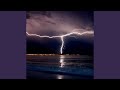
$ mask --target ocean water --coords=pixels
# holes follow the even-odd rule
[[[82,55],[46,55],[44,56],[40,55],[27,55],[27,78],[30,79],[93,79],[93,75],[94,71],[93,61],[94,61],[92,56]]]

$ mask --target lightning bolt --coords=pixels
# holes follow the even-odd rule
[[[65,37],[61,36],[61,40],[62,42],[60,50],[61,55],[63,52],[64,41],[63,38]]]
[[[83,35],[88,34],[86,35],[90,34],[94,34],[94,31],[86,31],[81,33],[77,32],[72,32],[64,35],[58,36],[46,36],[48,35],[41,36],[37,34],[30,34],[27,32],[25,33],[29,36],[34,36],[42,38],[61,38],[61,42],[62,42],[60,49],[60,54],[63,54],[64,41],[64,37],[69,36],[74,34],[77,35]]]

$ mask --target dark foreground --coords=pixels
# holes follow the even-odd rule
[[[37,55],[27,55],[27,79],[93,79],[93,58],[89,56],[83,55],[49,55],[45,56]]]

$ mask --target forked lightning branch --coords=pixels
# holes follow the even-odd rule
[[[62,43],[61,44],[60,50],[60,54],[63,54],[64,41],[64,37],[69,36],[74,34],[77,35],[81,35],[79,36],[83,35],[87,34],[86,35],[90,34],[94,35],[94,31],[85,31],[83,32],[79,33],[81,32],[73,32],[59,36],[50,36],[44,35],[46,36],[41,36],[37,34],[31,34],[27,32],[25,33],[29,36],[33,36],[41,38],[60,38]]]

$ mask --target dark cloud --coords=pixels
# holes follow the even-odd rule
[[[26,31],[32,34],[47,35],[52,36],[57,35],[61,35],[69,33],[73,31],[82,32],[86,31],[93,30],[93,12],[89,12],[71,11],[29,11],[31,12],[27,12],[27,27]],[[63,53],[70,53],[70,54],[74,53],[85,54],[92,55],[93,53],[93,49],[94,45],[93,44],[94,40],[92,35],[82,36],[76,36],[72,35],[64,38],[65,43],[64,46]],[[61,39],[59,38],[47,38],[31,37],[27,37],[27,53],[60,53]]]
[[[32,33],[33,33],[41,35],[49,35],[50,37],[51,33],[49,32],[54,32],[54,35],[59,35],[72,32],[72,31],[76,31],[81,32],[82,29],[82,32],[84,28],[84,31],[89,30],[93,30],[93,15],[92,13],[94,12],[88,12],[72,11],[29,11],[27,14],[27,32]]]

